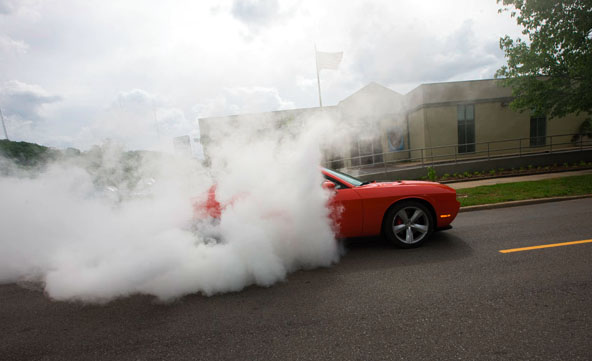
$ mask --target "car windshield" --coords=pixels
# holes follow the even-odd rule
[[[335,177],[344,181],[356,187],[362,185],[364,182],[350,175],[330,169],[324,168],[324,170]]]

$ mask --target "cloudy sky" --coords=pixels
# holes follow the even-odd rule
[[[507,14],[498,14],[496,0],[409,1],[405,0],[364,1],[264,0],[176,1],[127,0],[0,0],[0,107],[5,117],[9,138],[59,147],[75,146],[84,149],[108,139],[118,140],[132,149],[166,147],[173,135],[198,134],[197,118],[202,117],[318,106],[314,45],[321,51],[344,51],[340,69],[321,71],[324,104],[333,105],[373,80],[403,94],[422,83],[491,78],[504,59],[497,42],[502,35],[519,36],[520,30]]]

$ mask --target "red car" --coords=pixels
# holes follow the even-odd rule
[[[323,188],[335,191],[329,204],[337,238],[346,238],[383,235],[394,244],[404,248],[417,247],[423,243],[432,231],[451,228],[450,224],[458,213],[460,204],[456,199],[456,191],[448,186],[433,182],[415,181],[375,182],[363,182],[347,174],[325,168],[320,168],[324,177]],[[196,218],[212,217],[219,218],[224,207],[216,200],[216,185],[210,188],[206,201],[194,203]]]
[[[417,181],[373,182],[363,182],[347,174],[325,168],[321,168],[325,179],[322,187],[336,190],[330,204],[340,213],[332,212],[337,225],[338,236],[346,238],[351,237],[383,235],[390,241],[399,246],[405,248],[417,247],[424,242],[432,231],[451,228],[450,224],[455,218],[459,210],[460,204],[456,198],[456,191],[448,186],[433,182]]]

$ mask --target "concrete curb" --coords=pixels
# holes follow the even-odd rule
[[[515,201],[495,203],[489,204],[470,206],[461,207],[459,212],[466,212],[492,209],[512,207],[544,203],[570,200],[586,198],[592,198],[592,194],[586,194],[584,195],[568,196],[533,199]]]

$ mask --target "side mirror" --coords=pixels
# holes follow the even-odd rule
[[[325,180],[322,184],[322,188],[327,190],[331,190],[334,191],[336,187],[335,183]]]

